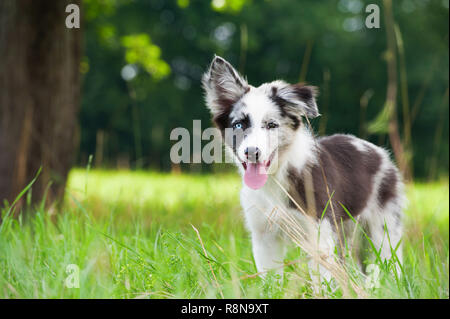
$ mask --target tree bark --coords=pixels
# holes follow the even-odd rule
[[[69,2],[81,6],[81,0],[36,1],[30,0],[0,0],[0,203],[6,198],[10,203],[33,178],[41,165],[42,172],[32,189],[32,202],[41,201],[48,187],[46,201],[53,201],[63,195],[66,180],[73,159],[80,95],[80,75],[79,68],[81,53],[81,29],[66,29],[65,21],[68,14],[64,11]]]

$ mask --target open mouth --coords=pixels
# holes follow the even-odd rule
[[[268,160],[262,162],[252,163],[250,164],[259,164],[257,163],[263,164],[267,171],[270,166],[273,159],[275,155],[275,150],[271,155]],[[245,171],[247,168],[247,166],[248,162],[243,162],[241,163]]]
[[[244,181],[247,186],[253,189],[258,189],[265,185],[268,177],[268,171],[276,153],[275,149],[266,161],[246,162],[242,162],[243,167],[245,171],[244,176]]]

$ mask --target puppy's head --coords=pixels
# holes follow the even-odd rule
[[[277,168],[273,165],[274,159],[279,160],[289,148],[297,131],[301,125],[301,116],[313,118],[319,115],[315,99],[316,93],[315,87],[298,84],[292,85],[279,80],[256,87],[251,86],[225,59],[215,56],[208,70],[204,75],[202,82],[206,95],[206,103],[213,116],[213,120],[222,133],[225,143],[232,151],[237,161],[241,163],[244,170],[244,180],[247,186],[257,190],[265,184],[269,172],[273,173]]]

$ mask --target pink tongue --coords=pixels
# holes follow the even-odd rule
[[[247,167],[245,171],[244,177],[244,181],[247,186],[253,189],[258,189],[262,187],[266,182],[268,177],[267,174],[265,165],[261,163],[247,163]]]

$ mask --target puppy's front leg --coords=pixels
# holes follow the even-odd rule
[[[281,281],[283,274],[283,260],[285,253],[285,245],[282,238],[275,232],[252,232],[252,245],[254,258],[257,269],[260,274],[261,272],[261,277],[265,277],[266,273],[271,270],[274,270],[276,274],[280,275],[279,279]]]
[[[325,219],[317,225],[309,225],[311,226],[309,230],[312,246],[316,254],[315,258],[311,256],[308,266],[312,281],[313,289],[316,294],[320,294],[320,289],[326,289],[326,282],[330,283],[332,276],[329,270],[318,262],[318,258],[324,258],[324,262],[332,263],[334,258],[335,239],[336,235],[333,230],[329,221]]]

